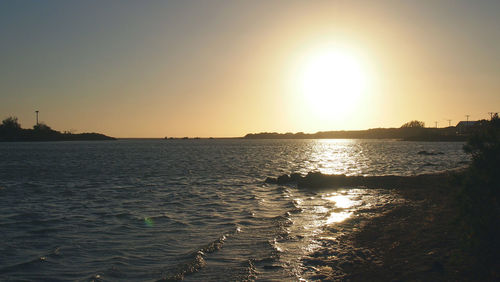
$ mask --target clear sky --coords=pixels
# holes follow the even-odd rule
[[[99,132],[117,137],[211,136],[218,137],[242,136],[246,133],[268,131],[286,132],[364,129],[379,127],[398,127],[406,121],[417,119],[425,122],[427,126],[446,126],[450,118],[453,125],[469,114],[471,120],[488,117],[488,112],[500,112],[500,1],[215,1],[32,1],[0,1],[0,118],[16,115],[24,128],[33,127],[36,109],[40,111],[40,119],[56,130],[74,130],[78,132]]]

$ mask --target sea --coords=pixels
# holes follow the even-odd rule
[[[332,240],[332,229],[342,235],[357,229],[360,220],[376,216],[382,210],[405,202],[394,190],[346,187],[313,191],[290,185],[283,186],[263,183],[266,178],[297,172],[303,174],[314,171],[330,174],[363,175],[411,175],[448,170],[466,166],[470,159],[463,151],[463,142],[406,142],[394,140],[262,140],[226,139],[151,140],[130,139],[113,141],[34,142],[0,143],[0,281],[235,281],[308,281],[318,271],[306,262],[308,255],[321,249],[327,240]],[[325,238],[325,230],[329,230],[329,237]],[[419,154],[422,150],[432,154]]]

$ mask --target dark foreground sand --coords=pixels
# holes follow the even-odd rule
[[[341,185],[345,182],[355,184],[360,181],[365,183],[367,188],[379,188],[388,187],[405,199],[404,203],[386,210],[379,216],[361,223],[359,229],[335,239],[323,242],[324,247],[304,259],[304,264],[319,273],[310,279],[333,281],[481,281],[498,275],[485,272],[477,262],[474,257],[463,250],[463,241],[458,222],[458,209],[456,199],[459,187],[458,183],[462,170],[442,173],[405,177],[374,177],[367,179],[316,175],[316,182],[326,186],[329,181],[334,185]],[[307,189],[319,188],[314,185],[309,185],[304,177],[301,186]]]

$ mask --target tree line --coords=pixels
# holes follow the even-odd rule
[[[457,131],[454,127],[442,128],[425,128],[425,123],[421,121],[415,120],[404,124],[399,128],[375,128],[366,130],[336,131],[322,131],[314,133],[305,133],[301,132],[295,133],[281,133],[273,132],[251,133],[244,136],[245,139],[399,139],[411,141],[465,141],[467,137],[457,133]]]
[[[85,140],[114,140],[114,138],[98,133],[85,133],[75,134],[68,132],[61,132],[53,129],[49,126],[42,122],[34,125],[32,129],[23,129],[16,116],[11,116],[4,119],[0,125],[0,141],[62,141]]]

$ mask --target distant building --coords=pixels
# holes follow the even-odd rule
[[[457,133],[459,134],[463,134],[467,133],[469,129],[478,123],[477,121],[460,121],[456,126]]]

